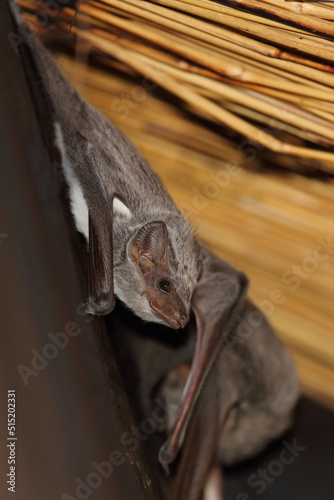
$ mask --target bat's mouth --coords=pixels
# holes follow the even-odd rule
[[[174,329],[178,329],[182,328],[188,323],[189,319],[186,315],[184,315],[177,310],[176,310],[171,313],[166,313],[159,308],[154,302],[150,302],[150,306],[157,316]]]

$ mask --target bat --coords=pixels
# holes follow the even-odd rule
[[[192,310],[196,319],[196,347],[190,372],[175,422],[166,441],[159,454],[159,460],[165,468],[176,459],[185,437],[191,416],[203,384],[222,345],[221,331],[230,333],[236,324],[245,301],[248,283],[246,276],[218,258],[197,241],[187,221],[175,205],[159,178],[124,134],[76,92],[67,82],[49,53],[33,36],[27,36],[28,30],[19,13],[14,2],[10,1],[16,29],[26,35],[26,43],[19,46],[37,109],[48,110],[49,133],[58,152],[68,186],[70,205],[76,227],[86,237],[89,258],[87,310],[92,314],[105,315],[113,310],[116,296],[141,319],[178,329],[187,325]]]
[[[133,145],[120,130],[76,92],[64,78],[51,55],[35,37],[29,36],[19,48],[25,49],[24,59],[30,70],[29,78],[38,81],[37,91],[44,93],[43,104],[49,104],[55,144],[59,150],[65,178],[69,187],[70,204],[76,226],[87,240],[89,256],[89,267],[88,276],[89,288],[87,308],[90,313],[105,315],[114,308],[114,292],[133,312],[146,321],[160,322],[175,328],[183,327],[189,319],[191,297],[195,288],[200,268],[197,245],[189,224],[174,203],[158,177]],[[15,9],[17,27],[26,34],[29,30]]]
[[[220,332],[224,346],[220,350],[202,389],[177,461],[170,465],[170,474],[166,477],[156,465],[154,458],[166,436],[173,428],[178,418],[178,409],[189,374],[196,349],[196,321],[190,321],[181,337],[172,341],[161,326],[153,325],[140,328],[121,310],[117,310],[109,326],[113,346],[135,407],[139,409],[137,416],[138,422],[143,422],[155,415],[157,404],[166,411],[159,413],[159,421],[163,421],[159,429],[144,441],[154,477],[159,484],[161,499],[176,500],[222,499],[223,491],[221,465],[232,465],[248,459],[258,454],[272,441],[280,437],[291,425],[295,406],[299,396],[298,380],[292,359],[261,312],[247,300],[240,311],[239,320],[227,336],[223,327]]]

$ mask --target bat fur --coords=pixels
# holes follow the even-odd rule
[[[157,422],[159,426],[154,434],[146,436],[144,442],[154,475],[158,482],[161,498],[168,500],[200,500],[205,490],[204,500],[209,500],[209,492],[220,500],[223,493],[221,487],[212,473],[218,464],[230,466],[256,456],[274,440],[280,438],[292,423],[294,411],[299,394],[299,386],[293,360],[260,311],[247,300],[230,335],[225,335],[223,329],[220,333],[224,340],[224,344],[211,368],[200,395],[178,460],[170,466],[170,474],[166,477],[161,468],[157,467],[155,456],[177,419],[177,411],[188,376],[195,350],[194,321],[189,323],[180,337],[166,341],[166,329],[158,325],[147,325],[140,328],[119,307],[110,321],[110,334],[132,402],[137,411],[137,423],[152,419],[159,407]],[[245,336],[245,324],[249,327]]]

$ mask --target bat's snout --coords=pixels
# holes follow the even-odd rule
[[[173,318],[171,318],[172,322],[173,322],[178,325],[177,328],[183,328],[188,323],[189,319],[188,317],[178,312],[179,313],[175,314]]]
[[[161,307],[160,307],[152,301],[150,304],[151,307],[157,316],[159,317],[169,325],[175,329],[183,328],[187,324],[189,320],[189,316],[184,312],[177,309],[171,310],[165,310]]]
[[[181,313],[177,313],[172,316],[166,317],[164,318],[161,314],[161,316],[172,328],[177,329],[185,327],[189,320],[190,319],[186,316],[179,314]]]

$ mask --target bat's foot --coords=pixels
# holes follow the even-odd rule
[[[165,471],[167,466],[175,460],[178,452],[178,450],[176,451],[170,446],[168,440],[160,449],[158,458]]]
[[[110,294],[104,294],[97,298],[90,297],[86,304],[86,312],[90,314],[99,315],[106,315],[110,313],[114,309],[115,305],[115,298],[110,296]]]
[[[170,470],[169,466],[165,464],[161,464],[163,470],[165,474],[166,479],[170,474]]]

